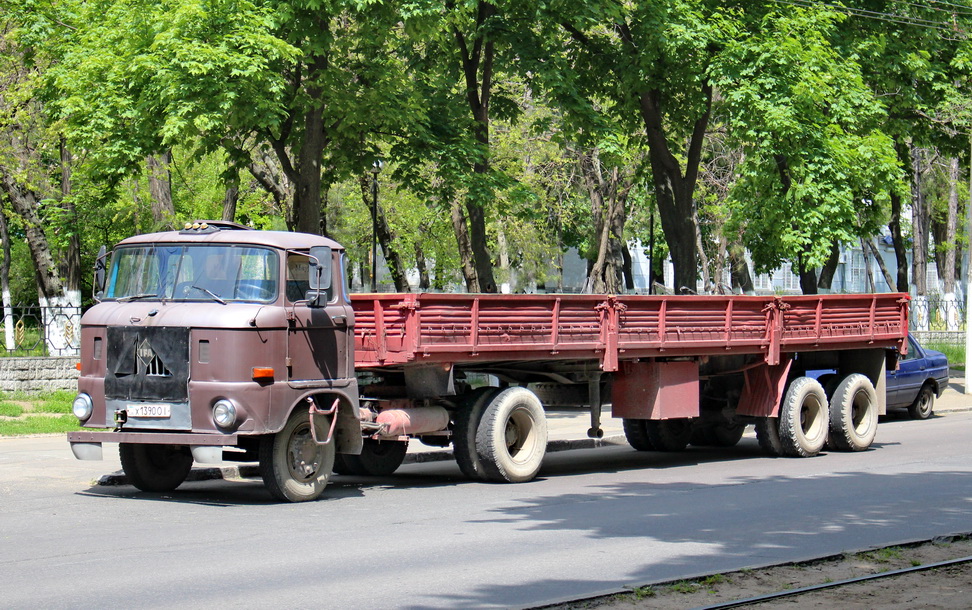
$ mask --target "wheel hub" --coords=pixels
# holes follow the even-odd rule
[[[320,469],[322,460],[319,448],[311,437],[309,426],[296,430],[291,439],[288,453],[290,457],[290,468],[295,476],[305,481],[312,479]]]

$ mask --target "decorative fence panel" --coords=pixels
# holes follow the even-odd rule
[[[25,356],[32,357],[55,356],[61,357],[80,355],[80,321],[82,312],[79,307],[42,307],[38,305],[19,305],[2,309],[0,319],[3,329],[3,346],[2,355],[10,357]]]

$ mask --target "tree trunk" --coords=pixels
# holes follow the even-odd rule
[[[905,243],[901,228],[901,196],[896,193],[892,192],[890,197],[891,205],[891,217],[889,224],[896,263],[896,278],[895,287],[898,292],[909,293],[909,288],[907,254]]]
[[[473,253],[461,205],[456,198],[451,203],[451,219],[460,257],[462,274],[466,284],[467,293],[480,293],[479,280],[473,260]],[[442,276],[436,274],[437,278]]]
[[[288,230],[295,231],[292,206],[291,202],[295,200],[293,184],[286,172],[274,164],[273,158],[261,151],[260,158],[250,163],[247,168],[256,181],[273,197],[274,206],[285,221]]]
[[[733,290],[739,289],[744,294],[750,295],[755,294],[754,282],[747,262],[745,258],[745,248],[739,243],[733,243],[728,250],[728,255],[730,263],[730,273]]]
[[[476,31],[471,49],[464,34],[454,26],[454,35],[459,51],[467,101],[474,121],[473,130],[474,138],[480,148],[480,157],[473,167],[474,181],[478,186],[485,183],[484,178],[490,173],[489,156],[489,132],[490,128],[489,109],[495,53],[493,41],[487,40],[483,30],[484,23],[497,14],[496,8],[488,2],[479,1],[477,8]],[[497,289],[492,270],[493,264],[488,249],[486,227],[485,201],[479,195],[467,195],[465,207],[468,223],[464,223],[476,276],[476,282],[480,292],[494,293]]]
[[[430,287],[430,281],[427,262],[425,258],[424,251],[419,243],[416,241],[414,246],[416,263],[419,277],[419,291],[427,291]]]
[[[3,259],[0,263],[0,290],[2,290],[3,321],[5,341],[5,348],[9,353],[17,348],[14,333],[14,323],[9,282],[10,261],[11,249],[7,218],[0,208],[0,243],[2,247]]]
[[[366,208],[370,209],[375,220],[375,232],[385,260],[387,263],[397,292],[409,292],[409,287],[405,270],[400,254],[394,246],[392,233],[388,225],[386,216],[380,204],[376,201],[377,197],[376,185],[372,183],[373,178],[366,174],[360,174],[359,179],[359,185],[363,201]],[[377,269],[371,272],[376,273]]]
[[[932,215],[931,226],[935,241],[935,261],[939,277],[943,284],[943,294],[948,295],[954,295],[957,275],[956,239],[959,194],[958,193],[958,183],[960,179],[959,159],[955,157],[950,157],[948,167],[948,190],[947,207],[944,220]]]
[[[77,355],[80,338],[79,310],[71,301],[65,291],[64,283],[58,272],[58,267],[43,228],[44,224],[38,213],[38,207],[42,198],[36,193],[20,184],[7,171],[0,171],[0,186],[7,195],[16,213],[21,217],[28,247],[34,267],[48,353],[52,356]]]
[[[69,225],[62,228],[69,232],[66,252],[60,257],[61,263],[61,274],[64,279],[64,287],[71,303],[79,307],[81,306],[81,251],[77,213],[71,194],[72,155],[63,136],[60,141],[61,171],[61,190],[62,198],[60,204],[65,216],[64,220]]]
[[[153,222],[156,227],[166,227],[170,228],[175,226],[175,211],[172,196],[170,167],[172,160],[171,150],[167,150],[159,156],[151,155],[146,158],[149,189],[152,200],[151,205],[151,211]]]
[[[239,196],[239,181],[237,177],[229,182],[224,195],[221,220],[228,222],[234,222],[236,217],[236,212]]]
[[[712,87],[708,84],[704,84],[701,92],[706,100],[706,110],[695,122],[685,158],[685,170],[683,175],[678,158],[670,150],[663,122],[663,113],[661,109],[661,94],[657,89],[639,94],[641,114],[646,130],[655,193],[662,225],[674,266],[676,294],[684,287],[694,291],[697,287],[698,271],[696,238],[698,221],[694,198],[694,191],[701,159],[702,146],[711,111]]]
[[[830,254],[828,258],[820,272],[817,285],[819,293],[830,293],[832,290],[832,283],[839,263],[840,247],[839,242],[833,242]]]
[[[596,148],[588,154],[582,156],[580,161],[581,173],[590,199],[595,226],[596,255],[590,267],[586,292],[597,294],[618,294],[623,292],[623,233],[626,216],[627,195],[631,187],[630,180],[623,180],[619,169],[615,167],[607,171],[603,166]]]
[[[921,189],[923,174],[921,151],[913,146],[911,151],[912,163],[912,181],[911,185],[912,197],[912,215],[913,229],[912,233],[913,247],[913,257],[912,274],[917,296],[927,297],[927,266],[928,244],[928,227],[929,213]]]
[[[877,246],[870,240],[866,240],[865,243],[871,254],[875,259],[885,281],[889,291],[896,291],[895,282],[889,271]]]

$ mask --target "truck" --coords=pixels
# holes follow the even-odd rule
[[[536,478],[547,448],[546,408],[582,408],[590,413],[589,437],[601,437],[603,415],[621,419],[628,444],[637,451],[680,451],[691,445],[729,447],[738,443],[747,425],[754,425],[759,446],[771,455],[809,457],[828,451],[862,451],[870,447],[886,405],[885,374],[907,350],[908,296],[901,294],[767,296],[670,295],[350,293],[347,280],[348,257],[342,245],[326,237],[292,232],[254,230],[231,223],[201,220],[179,230],[134,236],[99,254],[94,275],[95,304],[82,315],[78,392],[72,406],[81,426],[66,435],[76,459],[103,459],[103,443],[117,443],[124,475],[140,491],[167,492],[182,484],[194,463],[252,462],[273,498],[294,503],[320,497],[332,474],[390,475],[402,464],[410,441],[451,449],[461,473],[476,481],[520,483]],[[823,384],[810,372],[831,369]]]

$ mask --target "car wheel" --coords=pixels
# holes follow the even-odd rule
[[[921,389],[914,402],[907,408],[912,419],[921,420],[927,419],[932,416],[935,399],[935,394],[931,385],[926,383]]]

